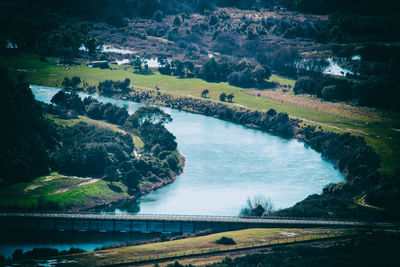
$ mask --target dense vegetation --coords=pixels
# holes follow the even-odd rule
[[[220,62],[215,60],[214,58],[211,58],[200,67],[195,67],[192,62],[188,61],[184,62],[177,60],[172,61],[170,65],[167,61],[159,68],[160,74],[178,76],[182,78],[190,78],[197,77],[209,82],[228,82],[232,85],[245,88],[257,88],[264,89],[272,85],[265,81],[270,77],[271,73],[270,69],[266,66],[256,65],[248,61],[243,60],[238,63],[230,60],[226,58]]]
[[[182,167],[179,156],[174,152],[177,147],[174,136],[162,125],[172,120],[169,115],[156,107],[141,107],[130,117],[125,107],[121,107],[108,103],[101,103],[92,98],[86,98],[82,101],[78,95],[73,92],[60,91],[53,97],[52,102],[65,109],[60,114],[70,114],[69,110],[80,111],[91,118],[98,120],[102,120],[122,126],[129,132],[139,135],[145,144],[145,153],[138,160],[133,154],[134,145],[130,136],[115,132],[86,125],[82,123],[66,129],[61,135],[62,147],[55,152],[53,156],[57,164],[56,169],[65,173],[83,176],[101,177],[110,181],[121,181],[126,184],[132,193],[138,190],[139,183],[144,180],[149,180],[153,182],[171,178],[173,174],[179,172]],[[74,146],[79,143],[79,147]]]
[[[131,133],[140,136],[145,143],[144,149],[140,158],[134,155],[134,145],[131,135],[93,125],[82,122],[67,127],[59,126],[44,118],[42,106],[34,100],[32,93],[27,85],[20,80],[14,83],[9,80],[6,74],[2,73],[2,105],[9,110],[11,115],[2,121],[3,135],[1,146],[2,157],[1,168],[3,173],[1,185],[15,184],[21,181],[30,181],[39,176],[48,174],[51,170],[74,176],[99,178],[112,182],[122,182],[127,186],[129,194],[140,194],[139,185],[146,181],[154,183],[172,179],[183,168],[180,156],[176,151],[177,145],[174,137],[162,124],[171,121],[170,116],[156,107],[141,107],[130,117],[125,107],[119,107],[110,103],[104,104],[92,98],[81,99],[76,93],[72,92],[61,91],[54,96],[52,100],[58,106],[44,106],[44,111],[58,118],[66,119],[77,118],[77,114],[82,115],[87,115],[93,119],[102,120],[119,125]]]
[[[2,174],[0,180],[0,186],[2,185],[24,181],[29,181],[34,178],[48,173],[50,169],[50,160],[48,151],[53,150],[56,144],[57,134],[52,123],[45,119],[43,115],[41,106],[34,100],[34,97],[27,84],[23,82],[23,76],[16,82],[11,82],[5,71],[0,71],[0,96],[1,106],[4,113],[0,123],[2,129],[0,141],[0,171]]]
[[[398,77],[389,78],[389,77],[361,80],[355,80],[343,78],[338,78],[327,76],[318,75],[315,77],[311,77],[307,76],[301,77],[297,80],[294,89],[294,93],[297,94],[305,93],[315,95],[327,101],[337,100],[338,101],[355,101],[360,105],[380,108],[400,112],[400,105],[398,99],[400,95],[400,90]]]
[[[210,82],[228,81],[232,85],[247,88],[272,89],[276,84],[266,82],[272,71],[281,75],[294,77],[311,76],[323,70],[327,64],[323,57],[333,56],[355,69],[355,77],[348,77],[348,83],[325,77],[312,78],[318,84],[309,91],[299,84],[297,92],[304,93],[308,91],[328,101],[352,101],[361,105],[391,110],[400,110],[395,100],[399,94],[400,49],[396,42],[400,35],[399,27],[388,27],[400,23],[395,11],[399,9],[399,3],[393,0],[376,1],[323,1],[313,0],[301,1],[287,0],[239,1],[225,0],[177,1],[103,0],[99,2],[91,0],[79,1],[34,1],[22,0],[2,5],[0,16],[5,27],[0,27],[0,52],[6,54],[22,51],[39,53],[44,61],[46,56],[60,56],[63,63],[74,64],[73,58],[80,57],[88,59],[115,59],[116,55],[100,53],[102,42],[115,43],[124,46],[133,46],[139,50],[158,56],[161,64],[160,73],[185,78],[197,77]],[[257,17],[256,15],[238,17],[239,12],[225,7],[258,10],[262,8],[275,12],[274,15]],[[139,56],[134,55],[132,62],[139,70],[135,73],[148,74],[152,72]],[[328,18],[305,14],[279,12],[279,7],[315,14],[328,14]],[[152,42],[153,37],[170,41],[166,46]],[[362,59],[359,63],[350,60],[353,55],[360,55]],[[19,49],[4,49],[15,44]],[[310,55],[310,51],[321,51],[316,55]],[[190,15],[201,12],[201,17]],[[80,50],[83,44],[88,51]],[[208,59],[209,52],[215,57]]]

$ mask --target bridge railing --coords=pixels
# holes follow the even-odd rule
[[[289,221],[306,222],[313,222],[311,221],[320,222],[324,221],[328,222],[344,224],[352,224],[360,222],[360,221],[353,219],[342,219],[330,217],[322,217],[318,218],[314,217],[292,217],[270,216],[259,217],[251,216],[227,216],[205,215],[195,215],[163,214],[139,214],[125,213],[103,212],[74,212],[52,211],[11,211],[7,212],[3,211],[0,211],[0,217],[9,216],[38,216],[42,215],[54,217],[62,217],[62,215],[66,215],[69,217],[73,215],[77,217],[91,216],[96,217],[100,217],[103,215],[108,218],[113,217],[117,219],[142,218],[144,219],[149,218],[164,218],[168,219],[169,218],[173,219],[182,218],[190,218],[194,219],[198,218],[219,219],[224,220],[237,219],[260,220],[258,221],[267,220],[277,220],[291,222]],[[363,224],[369,223],[373,224],[378,222],[372,221],[364,221]],[[385,222],[388,223],[394,223],[392,222]]]

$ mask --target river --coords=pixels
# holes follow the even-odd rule
[[[284,208],[289,207],[311,194],[320,193],[323,187],[331,183],[336,183],[343,180],[342,174],[335,168],[333,164],[321,158],[320,154],[294,139],[284,139],[264,132],[210,117],[162,107],[167,112],[172,115],[173,121],[165,126],[177,137],[178,149],[186,158],[184,173],[177,177],[175,182],[145,196],[140,199],[140,213],[145,214],[220,215],[235,216],[245,204],[247,199],[261,194],[270,198],[276,208]],[[49,103],[51,98],[59,89],[39,86],[31,86],[37,100]],[[117,99],[96,95],[92,95],[102,102],[110,102],[121,106],[125,105],[128,109],[129,113],[133,113],[142,104],[131,101]],[[81,98],[89,95],[85,93],[80,93]]]

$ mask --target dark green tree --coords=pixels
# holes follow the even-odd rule
[[[206,98],[208,93],[210,92],[208,91],[210,90],[206,89],[202,91],[201,96],[204,98]]]
[[[227,97],[226,93],[222,92],[224,93],[221,93],[219,97],[220,99],[220,101],[225,102]]]
[[[159,108],[155,106],[143,106],[139,108],[135,111],[135,113],[130,116],[136,119],[138,123],[138,125],[142,125],[145,123],[156,124],[161,125],[165,123],[171,122],[172,120],[171,116]]]
[[[227,95],[228,102],[232,103],[233,102],[233,98],[235,97],[233,93],[229,93],[231,94]]]

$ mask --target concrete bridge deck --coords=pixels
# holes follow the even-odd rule
[[[181,215],[138,215],[103,213],[42,213],[0,212],[0,227],[3,229],[18,230],[57,231],[92,231],[115,232],[161,232],[192,233],[208,229],[220,231],[236,230],[250,228],[272,228],[276,227],[289,228],[334,227],[339,228],[399,228],[399,224],[395,223],[369,222],[342,220],[333,220],[317,218],[286,218],[278,217],[256,218],[236,217]]]

